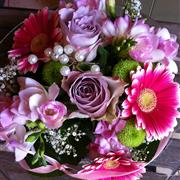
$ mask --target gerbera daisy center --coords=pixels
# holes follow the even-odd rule
[[[108,160],[108,162],[107,160],[103,166],[105,169],[117,169],[115,168],[119,167],[120,163],[116,160]]]
[[[42,52],[47,46],[48,44],[48,36],[46,34],[42,33],[39,34],[32,39],[31,44],[31,51],[34,53]]]
[[[140,108],[143,112],[149,112],[153,111],[157,104],[157,99],[156,95],[154,91],[150,89],[145,89],[141,91],[138,99],[138,104]]]

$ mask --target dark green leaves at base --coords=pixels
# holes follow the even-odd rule
[[[92,122],[88,119],[82,119],[74,118],[76,119],[66,120],[63,125],[60,129],[53,132],[54,131],[48,131],[50,132],[45,134],[46,144],[46,149],[45,153],[49,156],[54,158],[61,163],[78,164],[79,161],[86,156],[88,152],[88,148],[87,147],[91,141],[92,139],[93,134],[92,127]],[[75,134],[79,134],[78,133],[83,135],[81,136],[75,136]],[[74,127],[78,127],[76,128],[74,130]],[[59,139],[56,138],[59,136]],[[71,147],[73,147],[73,151],[72,149]],[[78,154],[75,156],[73,155]],[[69,148],[66,147],[68,146]]]
[[[132,155],[132,159],[136,161],[142,161],[149,162],[154,156],[158,148],[160,141],[152,141],[154,142],[145,143],[136,148],[133,149],[131,153]]]

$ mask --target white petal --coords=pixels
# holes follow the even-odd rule
[[[102,27],[102,30],[104,34],[108,37],[115,36],[116,31],[115,30],[114,24],[109,20],[105,21],[105,22]]]
[[[15,151],[15,158],[16,162],[18,162],[22,160],[27,156],[27,152],[20,150],[22,149],[16,148]]]
[[[167,67],[168,68],[170,72],[177,74],[178,72],[178,67],[175,61],[171,60],[170,59],[169,64]]]
[[[164,56],[165,56],[164,52],[161,50],[155,49],[157,50],[153,50],[151,54],[152,62],[155,62],[163,60]]]
[[[166,40],[170,39],[170,34],[167,28],[162,28],[164,29],[160,29],[157,33],[157,36],[163,38],[161,39]]]

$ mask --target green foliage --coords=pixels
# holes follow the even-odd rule
[[[97,62],[100,66],[101,68],[105,68],[106,67],[109,55],[109,53],[104,47],[100,46],[98,49],[98,56],[99,54],[98,62]]]
[[[30,163],[28,163],[31,167],[36,168],[34,167],[45,166],[47,165],[47,163],[45,159],[45,143],[43,138],[42,137],[42,133],[44,132],[40,132],[38,133],[34,133],[29,136],[26,140],[28,142],[34,142],[35,140],[34,148],[35,146],[36,153],[33,155],[27,155],[29,156],[25,159]]]
[[[108,48],[109,47],[106,47],[100,46],[97,51],[97,56],[95,60],[93,62],[98,65],[100,66],[101,72],[105,75],[110,75],[110,72],[112,68],[111,68],[113,64],[113,63],[114,62],[110,61],[109,57],[110,59],[110,52]]]
[[[119,59],[129,58],[129,52],[131,49],[136,43],[134,40],[129,38],[130,39],[116,39],[113,43],[112,48],[112,52],[118,60]]]
[[[73,118],[75,119],[66,120],[63,124],[63,126],[57,131],[57,130],[53,132],[56,132],[56,135],[54,136],[60,135],[63,137],[67,137],[67,135],[69,132],[69,130],[68,129],[73,127],[76,124],[78,127],[77,131],[85,133],[85,135],[81,137],[80,137],[78,141],[76,141],[74,136],[71,134],[76,131],[72,131],[70,136],[64,140],[64,144],[62,144],[60,143],[63,141],[59,140],[58,145],[65,147],[67,145],[72,145],[76,151],[77,156],[75,158],[72,153],[68,155],[65,153],[61,155],[55,151],[55,150],[50,142],[46,142],[46,147],[45,154],[47,154],[49,156],[54,158],[61,163],[78,164],[78,162],[87,155],[88,151],[88,147],[87,147],[92,140],[93,134],[93,125],[90,119],[83,119]],[[48,134],[46,134],[46,137],[48,137]]]
[[[129,120],[126,124],[125,128],[117,134],[118,140],[124,145],[128,147],[137,147],[141,145],[144,141],[146,136],[146,134],[144,130],[139,130],[136,128],[134,123],[133,120]]]
[[[130,71],[135,70],[136,70],[136,69],[139,65],[139,63],[133,60],[127,59],[125,60],[121,60],[114,66],[112,74],[114,75],[112,76],[118,76],[126,82],[131,82],[130,77]]]
[[[28,129],[32,129],[30,130],[34,129],[38,130],[42,130],[46,129],[46,127],[44,123],[40,120],[35,121],[34,122],[32,121],[28,121],[26,125]]]
[[[142,161],[142,160],[146,162],[149,162],[154,156],[158,148],[160,141],[157,140],[157,141],[148,142],[147,144],[147,142],[142,144],[138,147],[137,148],[133,148],[131,153],[132,155],[132,159],[136,161]]]
[[[33,133],[26,138],[26,142],[34,142],[35,141],[40,137],[41,133],[42,132],[36,132],[34,133]]]
[[[60,82],[62,78],[61,74],[60,73],[60,69],[63,65],[59,62],[53,61],[51,61],[45,64],[44,65],[42,69],[42,79],[46,85],[50,85],[54,83],[60,84]]]

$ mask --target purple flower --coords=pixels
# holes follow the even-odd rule
[[[137,20],[133,23],[131,22],[129,16],[124,16],[126,17],[121,17],[117,18],[114,22],[107,20],[103,23],[102,30],[105,36],[110,40],[109,42],[111,43],[113,39],[117,40],[122,38],[126,39],[131,38],[135,41],[136,41],[136,45],[129,51],[129,55],[135,60],[141,62],[147,62],[145,61],[156,62],[160,61],[163,63],[172,71],[176,73],[177,73],[177,66],[173,60],[176,60],[176,58],[178,51],[179,46],[176,40],[176,37],[170,34],[168,30],[166,28],[155,30],[154,27],[150,27],[149,25],[145,24],[145,21],[141,20]]]
[[[51,100],[55,100],[59,93],[59,88],[56,84],[52,84],[49,88],[47,93],[43,86],[36,81],[30,78],[18,77],[18,82],[20,86],[20,90],[18,96],[13,97],[12,102],[10,105],[1,112],[0,113],[0,123],[3,128],[4,128],[14,123],[21,124],[19,125],[24,125],[28,120],[35,121],[39,119],[39,115],[36,109],[46,102]],[[6,107],[4,103],[2,102],[4,105]]]
[[[153,34],[150,34],[146,35],[141,35],[135,38],[134,38],[137,43],[132,49],[129,53],[131,57],[138,61],[143,62],[149,61],[154,62],[161,61],[165,57],[165,53],[160,49],[158,49],[159,42],[159,38]]]
[[[127,148],[120,143],[117,138],[116,133],[120,132],[125,126],[127,121],[121,120],[118,118],[111,124],[105,121],[100,121],[97,126],[95,130],[96,140],[95,138],[94,145],[98,145],[97,151],[101,154],[105,154],[113,151],[114,152],[118,151],[123,150],[128,152],[128,148]]]
[[[104,76],[100,73],[94,73],[90,72],[82,73],[74,71],[75,72],[71,72],[67,79],[64,79],[62,83],[62,88],[69,94],[71,102],[75,104],[78,108],[80,112],[87,115],[92,118],[97,119],[103,116],[106,120],[111,122],[112,120],[116,118],[116,106],[120,97],[124,91],[124,86],[125,86],[124,82],[121,82],[120,79],[115,80]]]
[[[145,22],[141,20],[142,21],[137,21],[133,24],[130,19],[129,16],[124,16],[126,17],[120,17],[115,20],[114,23],[110,20],[108,19],[105,21],[104,22],[102,28],[103,34],[107,37],[116,38],[114,39],[120,38],[124,38],[135,37],[139,35],[146,34],[149,32],[149,27]]]
[[[99,154],[106,154],[110,152],[124,151],[127,153],[129,153],[129,149],[121,144],[118,140],[117,136],[115,135],[118,133],[125,127],[126,123],[126,121],[120,119],[121,113],[119,109],[117,109],[118,117],[118,118],[114,120],[111,124],[106,121],[102,120],[97,124],[94,134],[95,134],[95,138],[94,142],[90,144],[89,149],[90,147],[90,151],[89,155],[91,158],[95,158],[99,156]]]
[[[176,64],[173,60],[179,59],[177,57],[179,46],[179,44],[177,42],[177,38],[176,36],[169,33],[168,29],[164,28],[161,29],[158,29],[157,33],[156,34],[159,38],[159,44],[158,48],[164,52],[165,56],[162,62],[164,63],[171,72],[178,73],[178,68]]]
[[[101,35],[101,25],[105,17],[104,18],[104,13],[100,11],[95,9],[91,9],[88,5],[88,7],[81,6],[76,10],[72,8],[64,8],[59,11],[60,16],[62,20],[68,24],[69,25],[65,25],[63,22],[62,24],[64,31],[64,32],[67,36],[67,41],[76,48],[76,50],[80,53],[85,56],[86,60],[87,61],[91,61],[96,57],[97,51],[98,46],[101,44],[100,33]]]
[[[19,102],[19,98],[16,96],[12,98],[11,103],[10,101],[5,103],[8,103],[6,104],[5,105],[3,101],[2,102],[1,106],[2,105],[4,104],[4,107],[0,113],[0,126],[3,128],[5,128],[9,126],[15,122],[14,119],[15,119],[15,113],[13,113],[13,110],[18,108]],[[18,123],[20,124],[22,123],[20,122]],[[6,100],[8,100],[7,98]],[[19,122],[16,122],[17,123]]]
[[[48,102],[47,102],[41,105],[38,109],[39,114],[42,121],[45,123],[46,127],[53,129],[58,128],[62,125],[63,121],[64,114],[65,116],[67,112],[67,109],[65,105],[59,102],[55,101],[50,101]]]
[[[30,154],[34,153],[34,149],[33,146],[35,142],[27,142],[25,141],[28,136],[34,132],[26,133],[26,129],[23,125],[19,125],[14,123],[4,129],[4,135],[3,140],[7,141],[6,142],[5,146],[6,150],[10,151],[15,153],[15,158],[17,162],[21,161],[22,160],[30,153]]]

